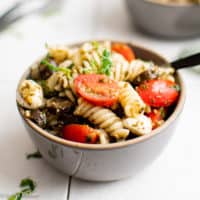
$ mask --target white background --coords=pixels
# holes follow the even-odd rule
[[[45,41],[51,44],[58,43],[64,43],[78,41],[88,39],[113,39],[130,40],[152,49],[160,53],[170,60],[176,59],[183,49],[191,49],[200,48],[200,39],[176,40],[165,40],[151,37],[140,33],[132,26],[123,0],[103,0],[99,1],[91,0],[67,0],[62,9],[51,15],[33,15],[21,20],[3,32],[0,32],[0,131],[0,200],[6,199],[5,195],[18,191],[18,185],[21,179],[29,176],[37,182],[37,188],[32,199],[43,200],[63,200],[67,199],[68,187],[68,177],[58,172],[46,164],[42,159],[26,160],[25,154],[36,151],[36,149],[29,138],[19,118],[15,104],[15,95],[16,85],[23,71],[39,56],[45,51],[44,47]],[[200,72],[191,69],[182,71],[183,76],[187,86],[187,97],[186,104],[176,131],[169,144],[162,154],[151,166],[141,173],[134,177],[116,182],[104,183],[83,182],[72,178],[69,200],[92,200],[96,199],[101,200],[134,200],[162,200],[177,199],[186,200],[190,199],[195,200],[200,200],[200,133],[199,129],[200,123]],[[3,1],[0,4],[0,13],[3,8]]]

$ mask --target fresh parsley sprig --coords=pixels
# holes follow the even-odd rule
[[[95,50],[96,48],[96,51],[99,47],[99,42],[97,41],[92,41],[92,44]]]
[[[64,73],[68,78],[71,78],[71,70],[74,64],[73,63],[69,66],[67,68],[65,67],[59,67],[55,66],[48,61],[47,59],[43,59],[41,62],[41,64],[42,64],[48,67],[48,69],[54,72],[60,71]]]
[[[59,68],[50,63],[47,59],[44,59],[39,63],[45,65],[47,67],[48,67],[49,70],[54,71],[60,71],[57,69]]]
[[[28,154],[26,156],[27,159],[36,158],[42,158],[42,157],[41,153],[37,150],[36,152]]]
[[[101,68],[99,69],[99,73],[102,74],[107,74],[105,75],[110,76],[111,72],[112,62],[110,58],[110,53],[106,48],[103,52],[102,58],[101,61]]]
[[[14,194],[9,197],[8,200],[21,200],[22,198],[23,197],[30,194],[34,191],[36,187],[36,184],[32,179],[28,178],[24,178],[26,179],[22,179],[20,183],[20,185],[21,191]]]

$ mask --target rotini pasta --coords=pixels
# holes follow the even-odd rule
[[[49,78],[48,80],[47,78],[47,82],[46,84],[49,89],[49,90],[54,91],[54,90],[57,91],[63,91],[61,90],[65,89],[69,87],[69,82],[67,78],[63,72],[56,72],[52,74]]]
[[[136,117],[138,115],[143,113],[146,105],[145,104],[141,98],[138,94],[128,82],[120,82],[119,84],[120,88],[119,97],[119,101],[121,104],[124,110],[126,117]]]
[[[66,59],[67,59],[67,58],[69,54],[69,50],[66,46],[56,45],[54,46],[48,46],[48,51],[50,56],[53,57],[56,62],[57,64],[58,62],[58,64],[62,62]]]
[[[107,133],[102,129],[99,129],[99,140],[100,144],[107,144],[111,141],[109,141],[109,137]]]
[[[117,53],[113,53],[112,56],[113,65],[116,66],[112,68],[112,72],[111,76],[114,80],[119,81],[128,81],[133,82],[135,78],[146,71],[147,71],[154,65],[150,62],[145,62],[141,60],[137,59],[132,61],[129,63],[121,55]]]
[[[93,105],[85,101],[81,98],[79,98],[78,101],[78,105],[74,112],[75,115],[81,116],[88,119],[100,128],[106,131],[110,136],[114,137],[118,140],[126,139],[129,133],[129,130],[124,128],[123,129],[123,125],[121,119],[114,114],[111,110]]]
[[[20,99],[19,103],[23,110],[24,116],[30,119],[41,127],[45,129],[50,133],[55,134],[67,140],[71,140],[77,142],[96,144],[105,144],[122,141],[147,134],[162,124],[167,117],[165,107],[171,106],[178,99],[178,86],[175,82],[174,73],[174,69],[170,67],[160,67],[151,62],[144,61],[137,57],[129,46],[119,43],[107,42],[86,42],[79,46],[48,46],[48,54],[32,66],[28,78],[21,83],[18,89]],[[163,92],[162,87],[167,87],[166,91],[170,91],[166,96]]]

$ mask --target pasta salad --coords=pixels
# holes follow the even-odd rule
[[[48,51],[45,57],[32,66],[28,77],[19,84],[18,91],[21,100],[17,102],[22,109],[22,114],[42,128],[52,134],[70,141],[93,144],[104,144],[123,141],[147,134],[150,134],[152,130],[160,126],[166,120],[173,110],[179,96],[179,86],[175,80],[173,67],[160,67],[150,61],[145,61],[137,57],[134,51],[129,45],[122,43],[115,43],[108,41],[101,42],[91,41],[78,46],[47,46]]]

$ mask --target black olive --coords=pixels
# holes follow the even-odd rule
[[[45,80],[49,78],[52,74],[52,71],[47,68],[46,66],[41,64],[39,67],[40,74],[40,78],[43,80]]]
[[[125,139],[128,140],[133,139],[138,137],[138,136],[131,133],[129,133],[128,137]]]
[[[141,74],[134,79],[133,84],[135,86],[139,85],[140,84],[145,81],[157,78],[157,74],[153,71],[151,70],[147,70],[149,71],[146,71]]]
[[[114,110],[115,113],[118,117],[123,118],[124,116],[124,111],[121,105],[119,104],[117,108],[117,109]]]

